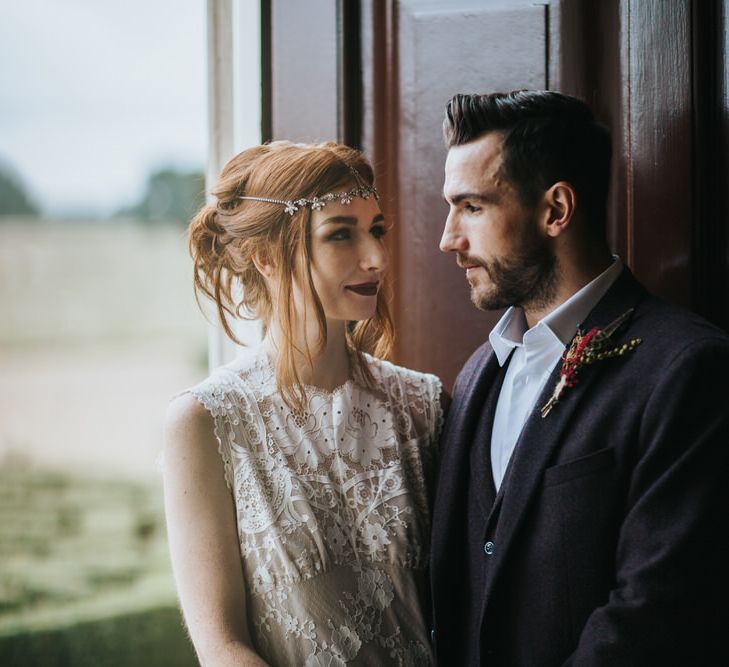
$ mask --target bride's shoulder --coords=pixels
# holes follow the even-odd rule
[[[366,354],[364,356],[368,367],[376,383],[386,386],[390,385],[394,382],[398,385],[420,393],[439,395],[442,388],[442,383],[439,377],[430,373],[419,371],[395,364],[389,361]]]
[[[385,394],[387,403],[397,416],[398,429],[412,437],[416,435],[428,436],[434,442],[441,429],[443,417],[443,408],[442,404],[443,386],[440,378],[433,374],[408,368],[367,355],[366,359],[373,379],[379,390]]]
[[[212,417],[210,413],[191,391],[185,391],[173,397],[168,404],[165,420],[165,432],[175,432],[188,434],[193,433],[212,433]]]
[[[259,387],[263,386],[268,379],[267,366],[261,362],[260,355],[257,348],[243,348],[233,361],[213,369],[207,377],[173,397],[172,403],[183,397],[193,398],[203,405],[206,410],[215,414],[220,412],[230,396],[244,392],[248,386]]]

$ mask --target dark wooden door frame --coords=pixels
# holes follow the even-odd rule
[[[608,229],[612,246],[652,291],[702,314],[725,328],[729,328],[729,266],[727,156],[729,149],[726,52],[728,0],[612,0],[586,3],[582,0],[550,0],[543,3],[543,85],[585,98],[612,131],[615,143]],[[438,31],[467,15],[475,35],[488,30],[488,23],[479,23],[478,11],[494,11],[492,18],[534,30],[528,17],[540,7],[530,0],[515,0],[511,3],[468,0],[311,0],[303,4],[286,0],[263,0],[263,139],[289,138],[297,140],[336,139],[364,149],[373,161],[385,211],[398,222],[391,246],[396,260],[394,309],[398,330],[397,361],[442,375],[448,385],[468,353],[486,334],[496,316],[477,313],[467,300],[465,283],[458,287],[433,246],[444,214],[434,202],[424,213],[417,205],[433,188],[432,172],[427,191],[422,189],[413,144],[423,140],[436,157],[440,140],[436,129],[427,141],[418,135],[417,118],[431,109],[414,109],[412,101],[429,82],[417,59],[429,56],[421,47],[429,39],[457,78],[464,68],[473,68],[473,81],[483,80],[483,65],[471,51],[470,59],[458,60],[457,44],[438,43]],[[508,51],[511,41],[504,41],[503,53],[485,65],[507,69],[519,55]],[[287,38],[286,30],[305,31],[312,47],[304,53]],[[501,81],[502,87],[524,86],[517,69]],[[304,58],[307,68],[275,68],[288,58]],[[301,105],[318,105],[316,114],[301,114]],[[439,325],[442,318],[456,323],[453,331]],[[325,58],[335,52],[335,68]],[[318,136],[327,127],[334,136]]]

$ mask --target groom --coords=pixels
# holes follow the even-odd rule
[[[439,665],[553,666],[729,665],[729,337],[706,321],[650,295],[610,251],[606,239],[606,202],[610,165],[610,137],[583,102],[554,91],[455,96],[447,106],[444,130],[448,147],[443,194],[450,207],[440,249],[455,253],[478,309],[509,309],[459,374],[442,440],[432,545],[433,638]],[[660,226],[660,219],[637,222]]]

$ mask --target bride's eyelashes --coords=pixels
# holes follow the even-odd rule
[[[370,229],[370,233],[376,238],[381,238],[385,236],[388,232],[389,228],[384,225],[380,223],[375,225]]]
[[[326,238],[327,241],[342,241],[351,240],[352,236],[352,230],[348,227],[343,227],[330,233]],[[373,237],[378,239],[384,237],[388,231],[384,224],[378,223],[370,228],[369,232]]]
[[[329,234],[326,238],[327,241],[342,241],[351,239],[351,229],[347,227],[342,227]]]

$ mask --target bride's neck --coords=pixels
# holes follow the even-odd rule
[[[330,391],[345,383],[351,376],[350,358],[346,342],[345,322],[341,321],[327,322],[327,340],[323,348],[317,350],[317,332],[313,327],[306,337],[302,331],[296,338],[296,346],[304,350],[307,339],[312,355],[312,365],[302,353],[295,352],[295,365],[303,383],[321,388]],[[280,353],[282,337],[279,327],[274,322],[269,329],[263,343],[267,353],[272,362],[276,361]]]

